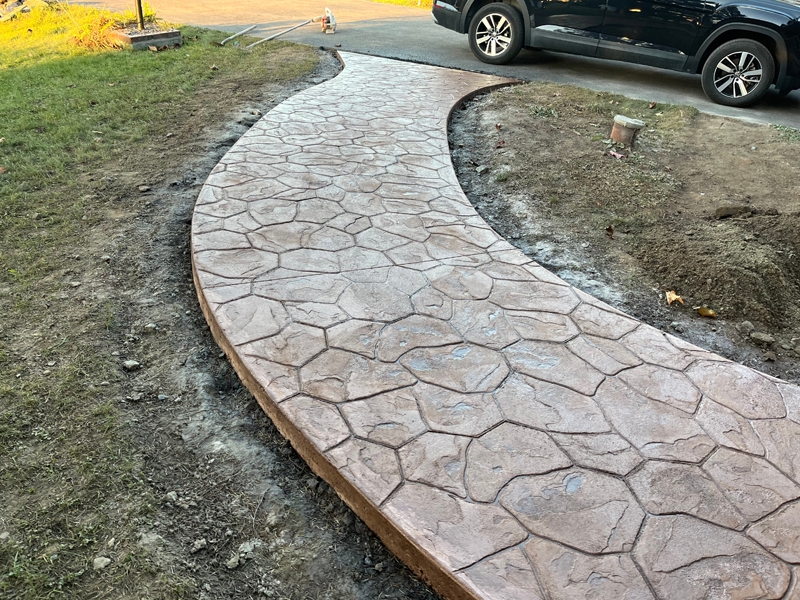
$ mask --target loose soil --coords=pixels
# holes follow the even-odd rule
[[[57,438],[58,389],[47,390],[35,422],[16,423],[12,414],[0,427],[9,442],[6,468],[33,469],[43,474],[27,496],[8,494],[0,505],[0,595],[8,599],[62,596],[71,598],[350,599],[400,598],[433,600],[436,596],[385,549],[377,538],[302,461],[259,408],[213,340],[199,308],[190,269],[190,225],[195,199],[209,172],[232,144],[264,113],[289,96],[336,75],[341,65],[331,54],[320,52],[316,72],[287,84],[266,84],[240,76],[205,88],[186,102],[181,116],[153,147],[132,147],[126,159],[97,170],[76,173],[87,195],[103,199],[109,213],[89,216],[94,228],[85,248],[64,247],[64,266],[50,277],[64,282],[59,297],[42,299],[42,319],[13,330],[0,328],[0,339],[10,351],[3,358],[22,386],[59,368],[58,359],[48,361],[45,339],[67,337],[64,330],[86,322],[87,314],[106,315],[106,330],[84,325],[75,352],[100,350],[113,368],[95,373],[88,367],[74,375],[96,398],[96,414],[114,414],[132,455],[123,456],[130,490],[113,490],[122,500],[109,503],[105,496],[97,496],[79,509],[80,519],[63,521],[63,500],[71,495],[47,484],[47,471],[55,467],[42,452]],[[84,488],[104,490],[102,483],[92,487],[93,467],[87,464],[79,477]],[[75,530],[87,532],[79,544],[58,544]],[[14,288],[0,286],[0,300],[15,302]],[[43,564],[46,580],[37,588],[25,582],[41,573]],[[92,557],[110,558],[110,564],[98,571]],[[78,566],[65,574],[63,565],[76,557]],[[102,430],[87,438],[106,444]],[[122,365],[130,359],[140,364],[128,371]],[[18,439],[7,433],[18,429],[28,436]]]
[[[794,382],[800,375],[800,165],[796,159],[800,144],[799,132],[706,115],[686,107],[662,106],[564,86],[536,83],[501,90],[477,98],[455,111],[451,125],[451,146],[459,178],[467,195],[486,220],[517,247],[567,281],[654,326],[737,361]],[[609,139],[615,113],[641,119],[647,123],[632,148],[619,147]],[[667,305],[665,292],[673,291],[684,300]],[[718,318],[701,317],[697,308],[712,308]]]

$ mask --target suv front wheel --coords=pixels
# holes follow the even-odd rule
[[[722,44],[710,54],[703,67],[701,78],[703,90],[712,101],[724,105],[736,107],[750,106],[762,98],[767,92],[773,81],[775,70],[775,64],[771,52],[763,45],[751,39],[737,39]]]
[[[511,61],[521,50],[523,43],[523,21],[519,12],[508,5],[500,3],[491,3],[480,9],[471,20],[469,31],[469,41],[471,50],[476,57],[483,62],[491,64],[505,64]]]

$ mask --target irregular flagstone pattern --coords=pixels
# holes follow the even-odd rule
[[[476,214],[459,187],[449,157],[446,129],[448,113],[465,96],[510,80],[349,54],[342,75],[279,104],[234,145],[209,177],[198,198],[192,228],[193,267],[200,300],[214,335],[266,412],[310,464],[406,563],[447,598],[499,600],[657,600],[798,599],[800,554],[800,390],[657,331],[567,285],[506,243]]]

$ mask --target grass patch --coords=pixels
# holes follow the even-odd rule
[[[83,7],[65,4],[34,10],[0,26],[0,244],[0,440],[0,534],[7,531],[11,538],[0,542],[0,598],[29,599],[60,597],[157,598],[190,596],[180,576],[155,570],[136,546],[136,528],[154,512],[157,503],[143,475],[141,459],[133,447],[114,399],[125,389],[126,378],[108,347],[122,347],[125,333],[114,317],[124,311],[124,300],[95,297],[89,290],[94,280],[85,254],[119,229],[109,213],[136,214],[137,208],[99,193],[99,173],[120,172],[146,154],[157,158],[166,133],[205,124],[195,115],[217,92],[238,88],[242,81],[282,83],[312,71],[318,58],[312,49],[281,42],[264,44],[249,53],[211,46],[229,34],[193,28],[182,28],[185,47],[156,53],[125,50],[92,51],[72,43],[81,28],[100,19],[127,19]],[[102,571],[93,571],[92,560],[101,553],[108,554],[112,536],[128,550],[114,551],[114,563]]]
[[[771,128],[777,131],[780,138],[787,141],[794,142],[800,142],[800,130],[792,127],[780,125],[770,125]]]

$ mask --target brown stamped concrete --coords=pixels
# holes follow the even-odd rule
[[[344,73],[279,105],[251,129],[216,166],[197,200],[192,229],[193,260],[198,293],[214,334],[261,405],[309,463],[381,537],[390,548],[446,598],[509,600],[730,600],[800,598],[800,390],[657,331],[565,284],[505,242],[476,214],[459,187],[449,157],[446,128],[449,111],[464,95],[510,82],[493,77],[347,54]]]

